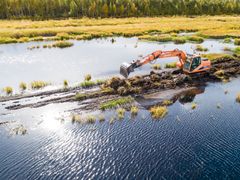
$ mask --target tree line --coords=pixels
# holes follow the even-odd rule
[[[93,18],[104,17],[133,17],[152,16],[175,15],[208,15],[231,14],[240,14],[240,0],[0,0],[0,19],[15,19],[22,18],[43,19],[56,18],[79,17],[89,17]]]

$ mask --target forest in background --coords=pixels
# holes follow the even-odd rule
[[[236,14],[240,14],[240,0],[0,0],[0,19],[22,19],[26,18],[44,20],[42,19],[63,18],[74,17],[78,18],[83,17],[97,18],[118,17],[134,17],[157,16],[162,16],[185,15],[189,16],[192,15],[211,15],[230,14],[228,15]]]

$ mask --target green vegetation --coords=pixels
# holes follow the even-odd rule
[[[171,35],[167,34],[161,34],[157,35],[145,35],[139,36],[139,39],[144,40],[152,41],[163,42],[167,42],[172,41],[172,39]]]
[[[235,39],[234,42],[235,45],[240,45],[240,39]]]
[[[167,63],[165,64],[165,68],[176,68],[177,67],[177,63],[175,62],[171,63]]]
[[[8,95],[12,95],[13,91],[13,88],[9,86],[6,87],[2,90]]]
[[[78,93],[75,95],[75,99],[81,101],[79,100],[83,100],[87,98],[87,96],[84,92],[84,94],[82,93]]]
[[[230,55],[222,53],[210,53],[208,54],[202,54],[202,57],[209,59],[210,61],[220,58],[229,57]]]
[[[156,119],[162,118],[166,116],[168,112],[168,110],[166,106],[154,106],[156,107],[152,107],[150,110],[150,114],[151,113],[153,118]]]
[[[90,81],[92,78],[90,74],[86,74],[88,75],[85,75],[84,79],[86,80],[84,81]]]
[[[138,114],[139,108],[136,106],[132,106],[130,110],[132,116],[136,116]]]
[[[97,81],[96,79],[96,84],[99,85],[101,85],[105,83],[106,81],[107,80],[98,79]]]
[[[47,48],[49,46],[45,44],[44,43],[43,48]]]
[[[111,17],[154,16],[179,15],[201,15],[236,14],[240,14],[239,7],[239,0],[234,0],[222,1],[214,0],[210,1],[202,0],[192,0],[184,1],[174,0],[170,1],[160,0],[147,0],[143,1],[133,0],[127,0],[123,1],[113,0],[109,1],[105,0],[100,1],[98,0],[51,0],[51,4],[49,1],[34,0],[36,1],[23,1],[1,0],[0,7],[1,8],[0,17],[1,19],[18,18],[30,18],[39,20],[40,19],[58,18],[77,17],[90,17],[94,18],[101,17]]]
[[[158,41],[172,41],[173,38],[177,38],[175,33],[184,32],[197,32],[196,36],[200,36],[206,38],[223,38],[228,37],[237,38],[239,35],[239,26],[240,16],[198,16],[193,18],[181,16],[174,16],[172,17],[151,17],[145,18],[141,17],[137,18],[118,18],[90,19],[86,18],[78,19],[53,20],[41,21],[36,21],[24,20],[20,21],[16,20],[0,20],[0,43],[13,43],[27,41],[36,41],[70,39],[85,40],[97,38],[116,36],[123,36],[127,37],[138,36],[139,38],[146,39],[152,38]],[[189,40],[197,38],[180,37],[187,40]],[[47,47],[51,49],[51,46]]]
[[[232,50],[232,49],[228,47],[223,47],[225,48],[222,50],[227,51],[231,52]]]
[[[236,98],[236,102],[240,103],[240,93],[238,93]]]
[[[197,104],[196,103],[192,103],[191,107],[192,109],[196,109],[197,108]]]
[[[27,84],[23,82],[22,81],[19,85],[19,87],[21,91],[25,91],[27,88]]]
[[[208,48],[204,48],[203,46],[199,45],[197,45],[196,48],[197,51],[201,51],[205,52],[208,51]]]
[[[173,101],[169,100],[164,100],[162,103],[163,106],[168,106],[173,104]]]
[[[92,124],[96,122],[96,117],[92,115],[88,115],[86,119],[87,123],[88,123]]]
[[[219,78],[222,79],[223,78],[225,73],[224,70],[219,70],[215,72],[214,75]]]
[[[173,37],[173,42],[176,44],[182,44],[186,43],[186,39],[183,37],[175,37],[174,39]]]
[[[231,42],[231,38],[225,38],[223,42],[226,43],[230,43]]]
[[[186,37],[189,41],[193,42],[200,43],[204,42],[204,39],[202,37],[196,36],[188,36],[190,37]]]
[[[78,122],[80,123],[81,121],[81,116],[76,114],[73,114],[72,117],[72,121],[73,123]]]
[[[114,99],[116,100],[111,100],[107,102],[105,102],[101,104],[100,103],[100,108],[101,110],[105,110],[114,108],[118,106],[124,105],[132,102],[133,100],[133,98],[129,97],[122,97],[124,98]]]
[[[63,83],[64,88],[67,88],[68,86],[68,81],[66,80],[64,80]]]
[[[52,43],[52,47],[65,48],[67,48],[73,46],[73,43],[72,42],[64,41],[60,41],[58,42],[57,42],[53,44]]]
[[[120,119],[124,119],[125,113],[125,109],[123,108],[118,108],[117,110],[118,118]]]
[[[150,67],[155,70],[160,70],[161,69],[161,65],[159,64],[154,64]]]
[[[105,119],[104,115],[100,115],[98,116],[99,122],[101,122],[105,121]]]
[[[34,81],[32,82],[31,83],[31,88],[34,89],[40,89],[45,87],[49,85],[49,83],[42,81]]]
[[[97,84],[93,81],[85,81],[81,83],[80,82],[80,86],[83,88],[88,88],[93,86]]]
[[[238,47],[236,47],[233,51],[236,55],[240,55],[240,46]]]

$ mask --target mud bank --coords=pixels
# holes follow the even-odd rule
[[[204,86],[209,82],[227,81],[232,77],[237,77],[240,73],[240,58],[225,57],[223,58],[215,59],[212,63],[212,68],[210,72],[205,74],[191,75],[191,76],[184,74],[178,69],[166,70],[156,72],[152,71],[149,75],[137,76],[127,79],[116,77],[109,80],[100,87],[100,86],[88,89],[83,89],[79,87],[66,89],[62,89],[34,94],[13,96],[0,98],[0,101],[4,106],[5,102],[10,102],[11,105],[6,105],[5,108],[11,110],[15,110],[28,107],[35,108],[54,103],[74,102],[78,101],[80,107],[72,111],[92,111],[100,109],[100,104],[112,100],[120,98],[129,95],[133,97],[136,101],[132,103],[138,104],[144,99],[149,99],[149,97],[158,96],[158,99],[170,99],[175,101],[179,95],[187,91],[191,91],[197,87]]]

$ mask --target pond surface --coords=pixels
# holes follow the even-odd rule
[[[0,179],[147,179],[237,179],[240,175],[240,104],[236,103],[235,99],[239,89],[240,79],[236,78],[227,83],[209,83],[206,87],[202,87],[200,93],[192,97],[191,101],[187,101],[182,98],[168,108],[168,115],[160,120],[153,120],[150,114],[143,106],[135,119],[127,112],[123,120],[115,119],[113,125],[109,123],[110,119],[116,115],[116,111],[109,111],[105,112],[106,121],[102,123],[86,124],[72,123],[68,110],[77,107],[77,103],[52,104],[44,107],[31,109],[27,108],[13,111],[9,111],[4,108],[14,102],[1,103],[0,110],[0,122],[10,121],[11,123],[0,126]],[[42,49],[29,51],[25,49],[31,44],[1,45],[1,72],[11,76],[4,78],[12,85],[20,80],[30,81],[37,78],[61,83],[63,78],[79,81],[85,73],[91,73],[97,78],[118,74],[119,65],[123,61],[128,61],[135,58],[140,54],[146,54],[159,48],[171,49],[175,47],[183,49],[191,46],[191,44],[177,46],[172,44],[161,44],[142,42],[138,42],[138,47],[134,48],[137,41],[135,38],[130,39],[118,38],[115,44],[102,40],[95,40],[83,42],[76,42],[74,47],[67,49]],[[203,45],[209,48],[213,52],[220,52],[223,44],[208,40]],[[13,135],[12,129],[21,126],[27,129],[26,135]],[[192,111],[191,106],[192,102],[197,103],[197,108]],[[89,61],[97,63],[98,68],[90,65]],[[88,56],[87,47],[93,50]],[[41,66],[44,62],[48,62],[45,68]],[[212,42],[216,49],[211,49]],[[76,66],[82,67],[80,72]],[[26,71],[21,67],[26,65]],[[0,80],[2,86],[6,84]],[[65,71],[56,71],[58,68]],[[7,67],[5,72],[3,66]],[[84,56],[86,60],[84,66]]]
[[[19,82],[24,82],[29,83],[35,80],[41,80],[51,82],[53,86],[62,86],[64,80],[69,80],[71,85],[83,81],[84,75],[91,74],[94,79],[100,79],[109,78],[109,76],[114,76],[119,75],[119,71],[120,65],[124,62],[130,62],[141,57],[138,56],[145,56],[157,50],[172,50],[177,48],[185,51],[190,54],[194,52],[196,44],[188,43],[177,45],[170,43],[160,43],[139,41],[137,38],[117,38],[115,43],[111,43],[111,38],[105,39],[98,39],[87,41],[74,41],[74,47],[63,49],[54,48],[50,49],[44,49],[44,48],[29,50],[26,48],[34,46],[42,46],[45,44],[52,44],[52,42],[35,42],[16,44],[0,45],[0,88],[8,86],[13,87],[15,91],[18,91]],[[206,40],[201,45],[209,49],[208,53],[222,53],[224,47],[234,47],[234,44],[226,44],[222,43],[222,40]],[[150,64],[137,70],[134,74],[149,73],[151,66]],[[168,59],[162,59],[157,61],[157,63],[165,64],[165,63],[178,60],[175,58]]]

